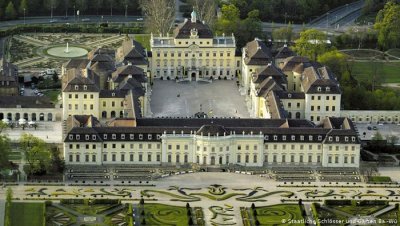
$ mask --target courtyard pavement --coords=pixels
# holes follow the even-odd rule
[[[173,80],[168,81],[164,80],[155,80],[152,88],[151,105],[152,117],[192,117],[196,113],[200,111],[200,105],[203,112],[207,113],[210,117],[232,117],[249,118],[249,113],[246,106],[245,97],[240,95],[238,88],[236,84],[236,80],[215,80],[211,83],[205,82],[180,82],[178,83]]]
[[[381,125],[374,123],[370,124],[364,123],[356,123],[357,128],[359,132],[360,138],[362,140],[371,140],[373,135],[377,132],[381,133],[384,139],[385,138],[390,135],[391,136],[395,136],[400,137],[400,125],[394,124],[381,124]],[[373,126],[377,128],[377,130],[373,130]],[[371,130],[368,130],[369,125],[371,128]],[[400,144],[400,140],[399,139],[398,144]]]
[[[26,134],[31,134],[43,140],[47,143],[61,143],[62,141],[62,122],[37,122],[38,126],[36,130],[33,128],[25,128],[24,130],[21,128],[7,129],[4,133],[8,135],[9,138],[13,141],[18,141],[23,134],[28,133]]]

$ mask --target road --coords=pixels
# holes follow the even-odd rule
[[[56,16],[52,18],[50,17],[27,17],[24,21],[23,17],[18,20],[4,21],[0,23],[0,29],[4,29],[10,27],[18,25],[29,24],[63,24],[70,23],[68,24],[79,23],[98,23],[105,22],[116,23],[139,22],[143,21],[143,16],[129,16],[127,17],[120,15],[116,16],[81,16],[77,17],[71,16],[66,19],[62,16]]]
[[[361,16],[361,11],[364,0],[338,7],[321,16],[316,19],[305,25],[301,24],[292,24],[293,32],[299,32],[306,28],[316,28],[320,30],[324,30],[330,32],[335,33],[338,31],[343,31],[347,30],[351,26],[352,26],[354,22],[357,18]],[[287,26],[287,24],[281,23],[273,23],[263,22],[262,27],[263,27],[263,31],[270,32],[274,29]]]

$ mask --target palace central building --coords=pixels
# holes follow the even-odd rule
[[[151,73],[155,78],[184,80],[193,81],[209,81],[213,79],[229,79],[233,78],[240,68],[241,57],[235,55],[236,45],[235,37],[233,35],[229,36],[214,36],[208,25],[198,20],[196,12],[192,12],[190,20],[185,19],[185,22],[177,27],[174,32],[174,37],[164,36],[155,37],[153,34],[150,41],[152,54],[151,61]]]

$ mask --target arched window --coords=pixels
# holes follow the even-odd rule
[[[300,112],[296,112],[296,119],[300,119],[301,115]]]
[[[44,113],[40,113],[39,116],[39,121],[44,121]]]
[[[115,118],[116,114],[115,111],[111,111],[111,118]]]
[[[16,113],[15,118],[15,119],[17,122],[20,118],[20,113]]]
[[[103,119],[107,118],[107,112],[105,111],[102,112],[102,117]]]
[[[48,113],[48,120],[46,121],[52,121],[53,120],[53,116],[52,113]]]
[[[32,121],[36,121],[37,119],[36,113],[32,113],[31,118]]]
[[[288,118],[291,119],[292,117],[292,113],[290,112],[288,112]]]

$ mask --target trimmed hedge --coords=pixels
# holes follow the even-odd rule
[[[325,200],[324,203],[326,205],[351,205],[352,203],[351,201],[353,200]]]

